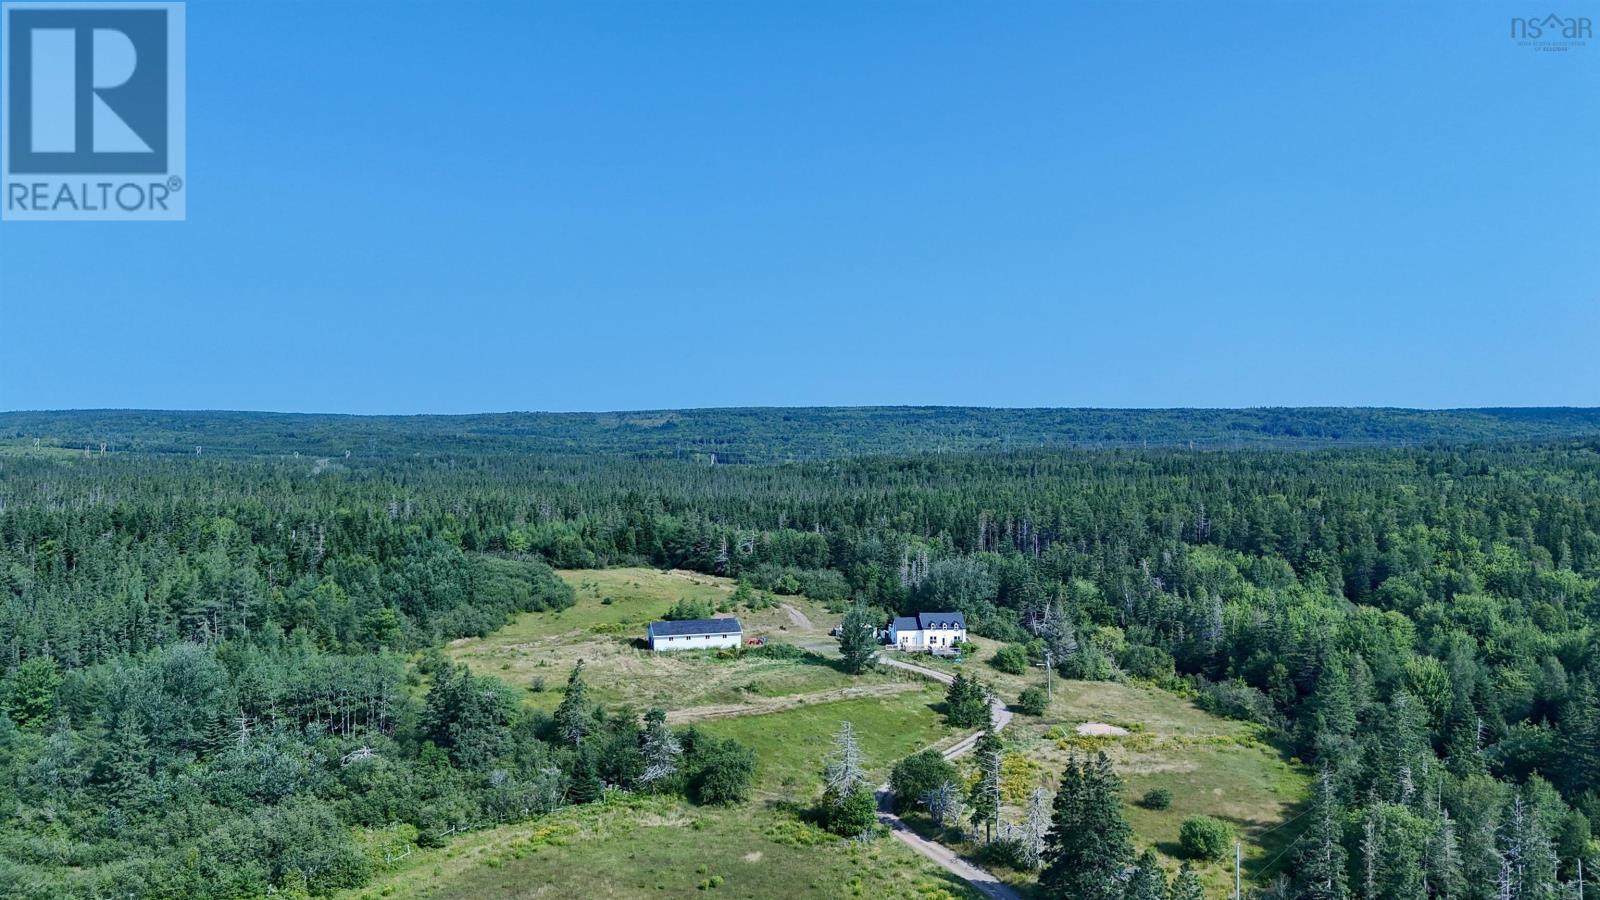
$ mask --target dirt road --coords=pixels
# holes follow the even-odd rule
[[[792,605],[786,603],[781,605],[787,613],[793,625],[808,630],[815,630],[814,626],[807,616],[800,610]]]
[[[1021,900],[1021,895],[990,873],[968,862],[947,847],[918,835],[893,811],[893,794],[885,783],[876,792],[879,807],[878,820],[890,828],[894,836],[922,855],[971,884],[975,890],[992,900]],[[879,658],[879,664],[911,672],[947,685],[955,680],[953,676],[884,655]],[[994,729],[999,732],[1012,720],[1012,714],[1002,701],[996,698],[991,701],[991,716]],[[964,738],[943,752],[944,758],[953,760],[971,751],[981,735],[980,731]]]

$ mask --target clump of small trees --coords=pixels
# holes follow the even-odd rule
[[[990,696],[983,684],[976,679],[967,677],[964,673],[958,673],[947,689],[945,708],[946,721],[954,728],[976,728],[985,726],[990,720]]]

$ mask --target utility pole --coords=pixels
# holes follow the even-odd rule
[[[1242,900],[1242,883],[1241,876],[1242,846],[1241,842],[1236,840],[1235,847],[1235,883],[1234,900]]]
[[[1048,706],[1056,700],[1056,679],[1052,678],[1054,658],[1050,651],[1050,647],[1045,647],[1045,705]]]

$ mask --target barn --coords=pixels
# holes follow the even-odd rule
[[[648,640],[651,651],[661,651],[739,647],[742,643],[742,626],[737,618],[714,618],[676,621],[658,621],[651,624],[648,630]]]

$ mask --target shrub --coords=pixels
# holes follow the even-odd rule
[[[729,805],[741,802],[748,798],[756,762],[754,752],[733,739],[719,739],[694,729],[690,729],[681,737],[691,799],[703,805]]]
[[[872,828],[876,821],[876,803],[872,792],[865,788],[858,788],[842,797],[828,796],[823,800],[822,811],[827,829],[835,834],[848,837],[857,835]]]
[[[1280,718],[1270,698],[1260,691],[1240,681],[1230,681],[1202,685],[1198,705],[1210,712],[1231,718],[1273,726],[1280,725]]]
[[[1030,662],[1026,649],[1020,645],[1008,644],[999,649],[989,661],[991,666],[998,670],[1009,674],[1020,675],[1026,671]]]
[[[1032,867],[1022,840],[1006,838],[998,838],[982,845],[977,854],[978,861],[987,866],[994,867],[999,866],[1021,871],[1031,871]]]
[[[1155,788],[1146,792],[1140,800],[1138,805],[1151,810],[1164,810],[1170,807],[1172,799],[1172,793],[1166,788]]]
[[[1185,856],[1201,860],[1219,860],[1225,858],[1234,841],[1234,829],[1226,823],[1209,816],[1191,816],[1182,821],[1178,840]]]
[[[896,808],[902,811],[921,801],[924,796],[946,781],[958,781],[958,773],[956,767],[935,750],[925,750],[900,760],[893,768],[890,779],[890,785],[894,795]]]
[[[1048,709],[1048,698],[1045,689],[1036,685],[1025,689],[1019,697],[1017,708],[1023,713],[1034,716],[1043,716]]]
[[[1125,671],[1136,677],[1157,680],[1172,676],[1174,672],[1174,662],[1171,654],[1165,650],[1155,646],[1133,645],[1122,653],[1121,664]]]

